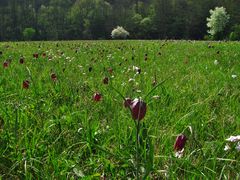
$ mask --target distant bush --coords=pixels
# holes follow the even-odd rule
[[[232,40],[240,40],[240,24],[236,25],[234,25],[232,29],[232,31],[229,36],[229,39]]]
[[[113,29],[111,33],[111,37],[114,39],[126,39],[127,37],[128,35],[129,37],[129,32],[124,29],[123,27],[119,26],[117,26],[117,27]]]
[[[141,14],[135,14],[131,19],[133,24],[135,25],[139,25],[142,19],[142,18]]]
[[[140,23],[143,28],[147,28],[151,26],[152,24],[151,18],[149,17],[145,17],[147,18],[142,19]]]
[[[23,32],[23,36],[24,40],[32,40],[36,32],[36,30],[32,28],[25,28]]]
[[[213,36],[208,35],[204,35],[203,40],[210,41],[208,40],[213,40],[212,37]]]
[[[141,34],[143,39],[147,39],[151,37],[148,35],[152,32],[153,28],[153,26],[152,21],[150,17],[146,17],[142,19],[140,23],[141,30]]]
[[[231,32],[229,36],[229,40],[233,41],[238,40],[237,35],[235,32]]]
[[[227,13],[225,8],[223,7],[216,7],[213,11],[211,8],[210,13],[211,14],[209,18],[207,18],[207,26],[209,29],[208,33],[214,37],[216,37],[217,38],[221,32],[223,32],[224,29],[230,18],[230,17]]]

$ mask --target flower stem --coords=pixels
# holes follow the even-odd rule
[[[136,134],[136,164],[137,168],[136,166],[136,172],[137,180],[139,180],[139,137],[140,125],[140,121],[137,121],[136,126],[136,131],[137,129]]]

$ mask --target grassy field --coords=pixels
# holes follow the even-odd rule
[[[24,42],[14,43],[6,42],[0,43],[0,60],[2,64],[0,70],[0,179],[104,179],[189,179],[193,178],[202,179],[240,179],[240,157],[234,143],[228,143],[232,148],[225,152],[226,139],[233,135],[240,135],[240,43],[234,42],[161,41],[70,41],[68,42]],[[146,116],[139,122],[133,120],[129,109],[124,107],[122,95],[133,99],[141,97],[147,104]],[[176,137],[182,133],[187,136],[187,140],[182,158],[175,157],[174,145]],[[93,96],[98,91],[102,97],[100,101],[94,101]],[[138,141],[136,140],[137,124],[140,128]],[[109,84],[102,83],[105,77],[109,78]],[[38,53],[38,58],[32,56]]]

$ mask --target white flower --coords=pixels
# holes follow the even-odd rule
[[[216,65],[220,64],[219,63],[218,60],[215,60],[214,63]]]
[[[102,133],[101,130],[97,130],[99,131],[95,131],[94,135],[97,135]]]
[[[240,141],[240,135],[236,135],[238,136],[231,136],[227,139],[225,140],[231,142],[236,142]]]
[[[238,76],[234,74],[232,76],[233,80],[234,79]]]
[[[226,144],[224,148],[224,151],[227,151],[231,149],[229,145],[230,144]]]
[[[132,78],[131,77],[128,81],[128,82],[132,82],[136,80]]]
[[[184,153],[184,147],[182,150],[178,151],[175,153],[175,157],[180,158],[182,158]]]
[[[136,74],[140,74],[141,69],[139,67],[135,66],[133,66],[133,71],[137,72],[136,73]]]
[[[83,129],[84,128],[79,128],[78,131],[79,134]]]
[[[236,148],[237,151],[240,152],[240,142],[238,142]]]
[[[159,99],[161,97],[159,95],[155,95],[151,98],[155,99]]]
[[[127,72],[130,72],[131,70],[130,66],[127,70]]]

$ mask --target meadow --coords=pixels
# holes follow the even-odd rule
[[[227,137],[240,135],[240,42],[171,41],[76,41],[42,42],[0,42],[0,49],[0,160],[0,179],[174,179],[240,179],[240,174],[240,148],[238,142],[226,142]],[[146,114],[141,121],[133,120],[130,109],[123,106],[124,100],[127,96],[132,99],[141,98],[146,104]],[[188,137],[181,157],[177,157],[174,148],[175,140],[180,133]],[[94,93],[99,93],[99,100],[94,97]]]

